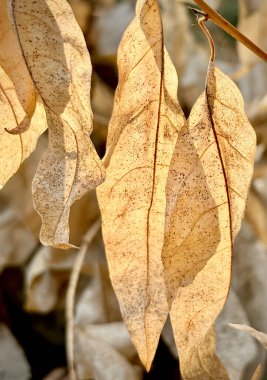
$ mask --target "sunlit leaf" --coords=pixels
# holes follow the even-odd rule
[[[65,0],[57,2],[50,0],[41,0],[37,2],[30,2],[26,0],[9,0],[13,23],[18,36],[25,61],[36,88],[44,104],[48,121],[49,135],[49,146],[39,165],[33,184],[33,196],[36,209],[41,216],[43,221],[40,238],[44,245],[51,245],[63,248],[69,248],[69,228],[68,223],[70,207],[76,200],[103,181],[104,173],[99,159],[89,138],[92,128],[92,117],[90,102],[91,63],[82,33],[74,17],[70,7]]]
[[[181,363],[181,370],[185,380],[194,379],[194,374],[190,368],[190,359],[201,346],[205,337],[223,306],[228,294],[231,270],[231,260],[233,243],[240,226],[246,204],[247,195],[252,175],[255,152],[255,134],[244,112],[242,96],[234,83],[210,62],[208,72],[205,93],[198,99],[191,112],[188,123],[183,129],[177,144],[171,166],[167,190],[167,207],[166,236],[163,253],[166,283],[170,302],[175,299],[171,312],[171,318]]]
[[[104,161],[107,171],[107,178],[104,184],[99,187],[98,194],[103,222],[103,231],[111,278],[121,309],[124,320],[143,363],[149,370],[157,346],[159,337],[168,313],[161,257],[164,235],[165,213],[166,202],[165,189],[170,163],[178,133],[185,121],[177,99],[177,74],[163,46],[162,24],[156,0],[138,0],[136,11],[136,17],[125,32],[118,51],[119,83],[116,93],[113,113],[109,128],[107,151]]]

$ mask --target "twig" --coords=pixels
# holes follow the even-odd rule
[[[66,298],[66,319],[67,325],[66,330],[67,350],[67,354],[70,377],[71,380],[77,380],[75,368],[74,357],[74,313],[75,295],[77,287],[79,277],[86,254],[88,247],[99,230],[101,226],[101,221],[97,220],[91,227],[86,234],[83,240],[83,243],[80,250],[77,255],[71,274],[68,287]]]
[[[267,62],[267,52],[264,51],[243,34],[230,23],[225,19],[205,2],[206,1],[200,0],[194,0],[195,3],[204,11],[208,18],[216,24],[222,29],[229,34],[234,38],[240,42],[255,54],[259,57],[266,62]]]

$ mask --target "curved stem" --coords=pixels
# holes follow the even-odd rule
[[[259,57],[266,62],[267,62],[267,52],[264,51],[243,34],[230,23],[225,19],[205,2],[206,1],[200,0],[194,0],[194,1],[205,13],[211,21],[212,21],[229,34],[234,38],[240,42],[255,54]]]
[[[210,59],[213,63],[215,56],[215,47],[213,39],[209,31],[205,25],[203,24],[208,20],[208,16],[206,15],[198,19],[198,23],[203,32],[207,38],[209,42],[210,46]]]

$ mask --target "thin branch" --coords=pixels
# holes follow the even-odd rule
[[[255,54],[259,57],[266,62],[267,62],[267,52],[264,51],[243,34],[230,23],[225,19],[205,2],[206,1],[200,0],[194,0],[195,3],[204,11],[208,18],[216,24],[222,29],[229,34],[234,38],[240,42]]]
[[[84,260],[86,255],[87,249],[99,230],[101,226],[101,221],[97,220],[91,227],[88,231],[84,237],[82,246],[80,250],[77,255],[71,274],[69,282],[66,298],[66,319],[67,325],[66,330],[67,350],[67,354],[69,370],[70,380],[77,380],[75,368],[74,355],[74,313],[75,295],[80,274]]]

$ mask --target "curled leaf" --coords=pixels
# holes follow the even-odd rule
[[[69,227],[68,223],[70,206],[87,192],[103,181],[104,177],[104,172],[89,136],[92,131],[92,117],[90,102],[91,63],[82,33],[78,26],[70,7],[65,0],[57,2],[50,0],[41,0],[37,2],[30,2],[26,0],[9,0],[12,18],[25,61],[36,88],[45,106],[49,130],[49,146],[39,165],[33,184],[33,194],[35,207],[42,219],[42,225],[40,239],[44,245],[51,245],[62,248],[69,248]]]
[[[164,49],[162,26],[157,0],[138,0],[136,10],[136,16],[124,34],[118,52],[119,82],[115,98],[115,104],[109,130],[106,155],[104,161],[107,171],[106,181],[97,189],[103,221],[103,234],[112,282],[119,301],[123,317],[143,364],[149,369],[157,346],[159,337],[168,313],[161,257],[164,235],[165,213],[166,202],[165,189],[170,163],[178,133],[185,121],[177,99],[177,75],[168,55]]]
[[[11,80],[0,65],[0,104],[1,114],[0,137],[1,148],[0,159],[0,187],[3,187],[6,183],[17,171],[22,163],[32,152],[35,148],[39,137],[45,130],[47,126],[44,108],[42,102],[38,99],[33,117],[30,120],[25,113],[19,100],[13,84]],[[12,135],[6,132],[27,119],[27,132],[22,135]]]
[[[9,77],[14,84],[18,99],[26,115],[25,117],[28,121],[32,116],[36,106],[37,96],[35,87],[27,66],[16,30],[16,26],[13,24],[8,11],[8,5],[10,5],[10,0],[1,0],[0,5],[0,64]],[[29,122],[24,122],[24,129],[26,130],[30,126]],[[8,128],[12,129],[18,125],[15,123],[14,125]],[[12,7],[9,10],[12,11]]]

